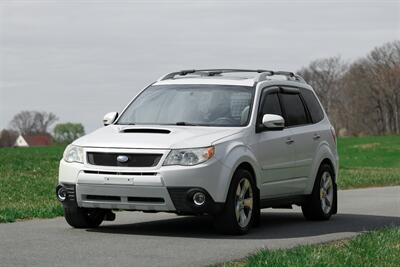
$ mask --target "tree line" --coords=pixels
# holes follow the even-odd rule
[[[19,135],[51,135],[49,132],[50,127],[59,119],[54,113],[41,111],[22,111],[14,116],[10,123],[10,129],[3,129],[0,133],[0,147],[9,147],[14,146],[16,140]],[[84,128],[81,123],[62,123],[55,125],[52,136],[55,142],[60,143],[70,143],[74,140],[85,134]]]
[[[313,61],[307,66],[297,72],[314,88],[339,135],[375,135],[400,134],[400,41],[396,40],[375,48],[365,56],[350,63],[346,62],[340,57],[335,57],[320,59]]]

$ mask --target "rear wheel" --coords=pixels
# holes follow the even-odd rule
[[[106,211],[101,209],[92,209],[76,207],[65,207],[64,210],[64,216],[66,220],[69,225],[75,228],[94,228],[99,226],[103,221],[105,219]]]
[[[302,207],[303,214],[307,220],[328,220],[335,212],[335,208],[337,204],[337,189],[336,184],[334,181],[334,173],[330,165],[326,164],[322,164],[320,168],[317,175],[312,193],[308,198],[306,202]]]
[[[258,205],[256,205],[256,189],[252,175],[249,171],[242,169],[238,169],[235,173],[232,179],[224,209],[216,218],[216,228],[221,232],[228,234],[244,234],[248,232],[253,223],[254,219],[257,215],[256,209]]]

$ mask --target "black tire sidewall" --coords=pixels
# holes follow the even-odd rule
[[[100,209],[89,209],[77,207],[65,207],[64,210],[64,216],[68,224],[75,228],[93,228],[97,227],[103,222],[105,215],[105,211]],[[91,212],[92,216],[87,215]]]

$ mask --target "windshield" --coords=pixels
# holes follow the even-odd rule
[[[244,126],[248,124],[254,92],[254,87],[223,85],[156,85],[150,87],[145,90],[131,103],[118,120],[116,124],[140,124],[173,125],[225,126]]]

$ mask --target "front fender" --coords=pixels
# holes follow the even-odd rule
[[[233,175],[236,170],[240,164],[245,163],[250,164],[255,174],[255,179],[257,188],[260,189],[261,181],[261,175],[260,168],[254,155],[250,149],[247,146],[240,142],[229,142],[229,144],[219,144],[224,151],[225,157],[220,161],[225,167],[221,173],[220,182],[220,188],[223,195],[223,199],[226,200],[229,189]]]

